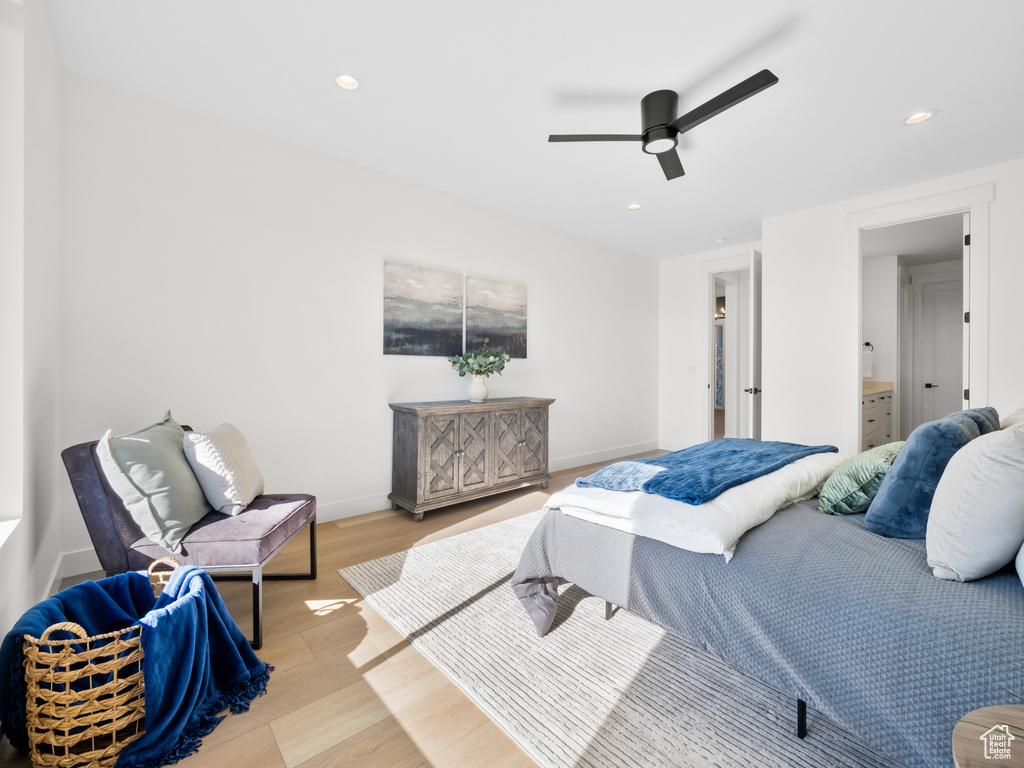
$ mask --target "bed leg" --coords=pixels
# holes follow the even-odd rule
[[[798,738],[803,739],[806,737],[807,733],[806,708],[806,702],[802,699],[797,698],[797,734]]]
[[[605,601],[605,620],[610,620],[613,615],[615,611],[615,606],[609,602]]]

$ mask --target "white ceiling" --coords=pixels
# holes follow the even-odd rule
[[[951,260],[963,259],[963,214],[953,214],[867,230],[862,233],[862,254],[864,258],[899,255],[902,264],[915,265]]]
[[[1024,2],[1009,0],[902,2],[894,0],[645,0],[629,3],[606,0],[371,2],[324,0],[45,0],[61,62],[67,70],[636,253],[658,259],[711,250],[716,236],[737,244],[761,239],[759,219],[1024,156],[1019,134],[1024,114],[1018,79],[1024,70]],[[685,112],[765,67],[781,82],[685,134],[679,150],[687,176],[669,182],[637,143],[548,144],[548,133],[638,133],[640,98],[663,87],[681,92],[680,110]],[[930,122],[908,128],[902,119],[923,108],[938,113]],[[333,81],[341,73],[355,74],[362,86],[343,92]]]

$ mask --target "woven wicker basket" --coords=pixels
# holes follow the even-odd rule
[[[123,748],[145,734],[144,681],[142,667],[144,655],[141,643],[142,626],[137,624],[104,635],[88,636],[82,627],[71,621],[50,626],[38,639],[25,635],[23,646],[27,687],[26,724],[32,765],[38,768],[112,768]],[[176,566],[178,561],[166,558],[151,564],[149,571],[155,594],[160,592],[168,579],[154,571],[161,562]],[[58,630],[76,635],[74,639],[49,639]]]

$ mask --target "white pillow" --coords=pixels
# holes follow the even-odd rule
[[[1000,422],[1000,429],[1008,429],[1024,422],[1024,407],[1022,407],[1002,418]]]
[[[243,511],[264,489],[264,481],[246,440],[236,427],[225,423],[207,432],[185,432],[183,442],[185,455],[197,478],[207,499],[214,508],[225,514],[236,515]]]
[[[967,582],[993,573],[1012,561],[1024,543],[1024,425],[983,435],[968,443],[953,455],[938,481],[928,518],[926,540],[928,563],[936,577]]]

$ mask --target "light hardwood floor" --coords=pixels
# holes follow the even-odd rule
[[[386,510],[317,525],[319,577],[314,581],[266,582],[264,589],[264,645],[257,655],[274,667],[266,695],[255,700],[247,714],[229,715],[204,742],[200,751],[180,764],[188,768],[415,768],[419,766],[514,768],[535,766],[534,762],[343,580],[336,570],[541,509],[548,496],[602,465],[593,465],[556,472],[547,490],[524,489],[427,513],[421,523],[413,523],[409,513]],[[217,586],[236,621],[245,633],[251,631],[251,585],[245,582],[220,582]],[[296,571],[308,566],[308,540],[302,535],[272,561],[268,571]],[[29,768],[29,759],[8,754],[0,743],[0,763],[6,768]]]

